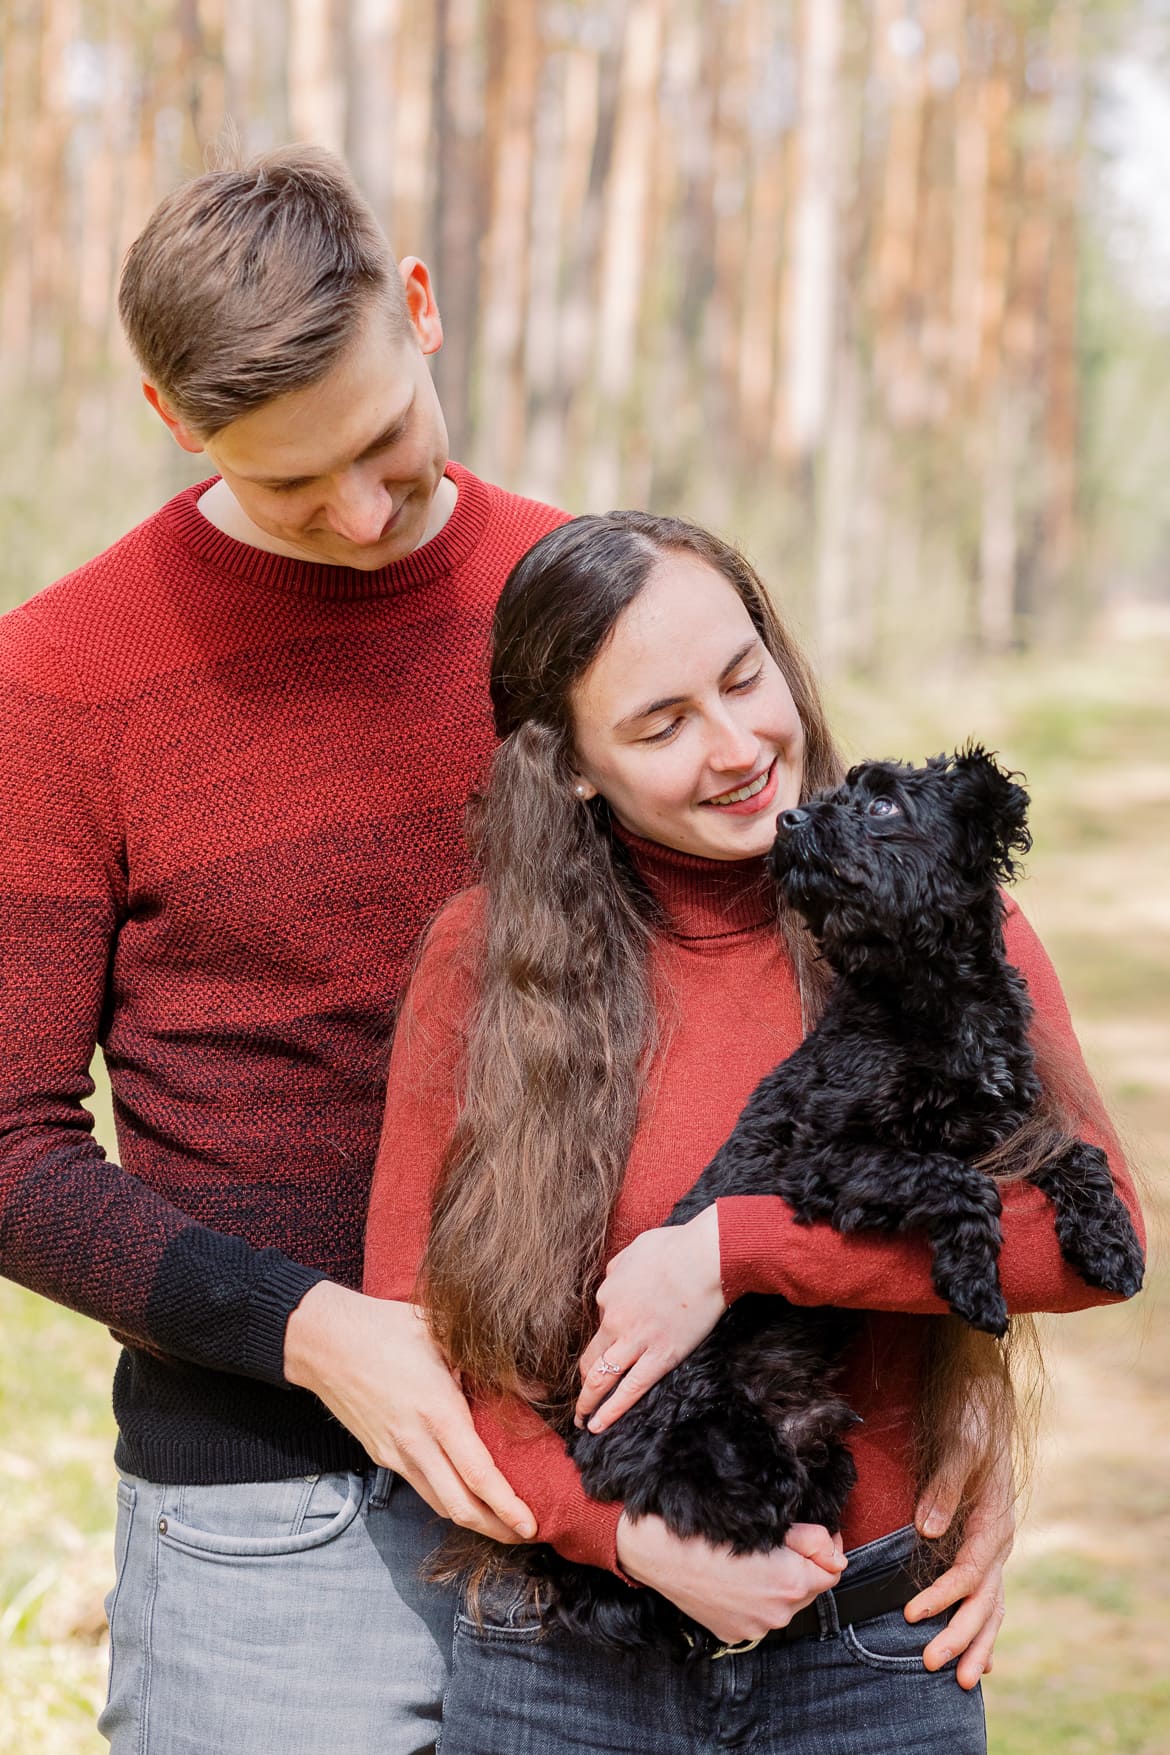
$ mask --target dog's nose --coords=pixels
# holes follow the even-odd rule
[[[809,820],[809,812],[801,807],[782,812],[779,818],[780,824],[789,829],[797,829]]]

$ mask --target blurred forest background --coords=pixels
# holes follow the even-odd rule
[[[891,656],[1051,641],[1122,589],[1165,589],[1170,517],[1163,486],[1170,461],[1170,111],[1165,6],[1072,0],[432,0],[6,0],[0,25],[0,391],[4,403],[1,591],[20,598],[191,477],[140,412],[114,305],[119,261],[158,197],[201,166],[230,118],[246,152],[305,137],[344,151],[401,253],[422,254],[433,269],[448,336],[435,368],[456,455],[491,478],[580,511],[622,503],[676,507],[737,534],[805,616],[825,665],[881,667]]]
[[[344,152],[402,253],[431,264],[447,333],[435,369],[456,456],[500,484],[581,510],[640,503],[697,517],[744,544],[810,639],[855,749],[916,757],[977,731],[1030,776],[1038,847],[1024,901],[1054,953],[1088,1049],[1162,1210],[1170,1126],[1170,687],[1170,0],[412,0],[3,0],[0,45],[0,609],[20,602],[206,471],[172,445],[142,402],[114,309],[119,261],[157,200],[235,132],[245,153],[304,137]],[[1011,1614],[988,1693],[992,1751],[1170,1755],[1170,1689],[1163,1652],[1170,1593],[1169,1358],[1161,1261],[1137,1307],[1068,1318],[1054,1331],[1050,1432],[1011,1584]],[[112,1505],[108,1389],[113,1344],[93,1327],[0,1283],[0,1482],[7,1522],[0,1562],[0,1748],[95,1752]]]

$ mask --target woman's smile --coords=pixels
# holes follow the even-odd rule
[[[700,808],[713,808],[745,815],[754,814],[767,808],[774,799],[778,782],[778,761],[773,757],[769,764],[752,779],[737,789],[701,801]]]

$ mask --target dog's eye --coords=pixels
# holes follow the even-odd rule
[[[867,807],[866,814],[872,816],[883,816],[891,814],[899,814],[899,808],[890,797],[876,797],[870,801]]]

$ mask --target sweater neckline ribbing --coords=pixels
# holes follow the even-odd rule
[[[670,936],[685,940],[714,939],[759,928],[776,921],[775,891],[763,857],[724,861],[686,854],[641,837],[615,822],[614,833],[628,851],[635,868],[664,914]]]

